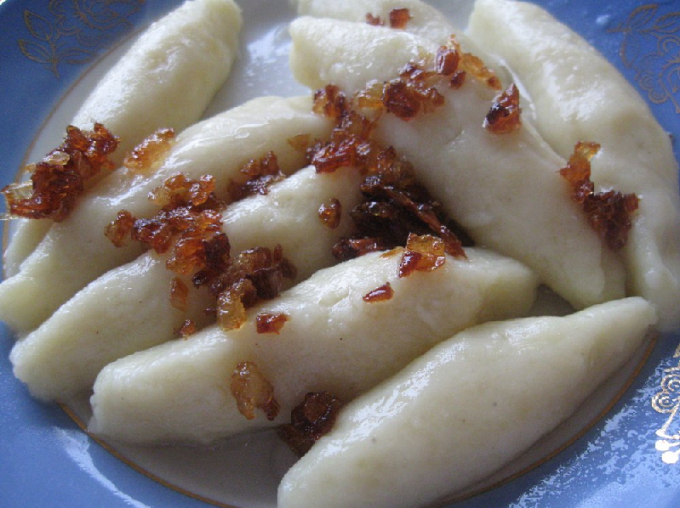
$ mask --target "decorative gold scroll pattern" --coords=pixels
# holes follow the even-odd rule
[[[680,365],[664,370],[664,374],[661,382],[661,390],[652,398],[652,406],[657,412],[669,415],[662,427],[655,432],[659,439],[656,442],[655,447],[661,454],[662,461],[669,464],[676,464],[680,459]],[[680,358],[680,344],[674,354],[674,358]]]
[[[48,0],[48,13],[44,15],[28,9],[24,11],[23,20],[30,37],[19,39],[18,46],[24,56],[50,70],[56,78],[60,77],[59,66],[84,64],[93,60],[101,49],[114,40],[123,32],[128,30],[133,26],[129,18],[141,9],[146,0]]]
[[[680,114],[680,42],[680,12],[660,14],[658,4],[648,4],[635,8],[623,23],[608,31],[616,33],[623,33],[624,37],[619,53],[624,66],[635,71],[634,79],[653,104],[672,103],[675,108],[675,112]]]
[[[676,113],[680,114],[680,12],[661,13],[658,4],[646,4],[635,8],[625,20],[617,26],[608,30],[612,33],[623,33],[623,39],[619,52],[623,65],[635,72],[634,79],[653,104],[672,103]],[[675,367],[664,369],[659,391],[653,397],[651,403],[654,410],[668,417],[656,433],[657,439],[655,447],[664,463],[673,464],[680,462],[680,360]],[[680,344],[674,352],[674,359],[680,359]]]

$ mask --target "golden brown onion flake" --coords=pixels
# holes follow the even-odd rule
[[[174,277],[171,281],[170,298],[172,306],[177,309],[183,312],[187,310],[187,305],[189,293],[189,289],[183,281],[178,277]]]
[[[294,279],[298,273],[295,267],[284,255],[282,247],[278,244],[273,250],[265,247],[260,247],[243,251],[235,258],[231,258],[228,267],[220,273],[212,274],[206,271],[198,272],[193,278],[195,286],[207,285],[211,293],[218,298],[217,313],[218,324],[225,331],[237,328],[243,325],[247,319],[247,310],[258,302],[275,298],[283,290],[284,279]]]
[[[246,181],[242,183],[234,181],[230,181],[228,187],[228,191],[231,201],[238,201],[248,196],[257,194],[264,195],[268,194],[270,185],[285,179],[285,175],[281,172],[275,152],[270,151],[263,157],[259,159],[251,159],[240,168],[239,173],[247,177]]]
[[[391,299],[394,295],[394,291],[389,282],[388,282],[383,285],[371,291],[363,296],[363,300],[368,303],[373,303],[387,301]]]
[[[340,224],[342,213],[342,207],[340,201],[336,198],[331,198],[320,206],[318,213],[320,219],[324,225],[330,229],[336,229]]]
[[[24,169],[31,173],[30,183],[14,183],[6,186],[2,190],[6,200],[9,216],[33,219],[51,219],[58,223],[67,218],[76,205],[78,199],[86,190],[86,183],[101,172],[114,169],[114,165],[109,156],[118,148],[119,140],[101,124],[96,123],[92,131],[84,131],[72,126],[67,127],[66,136],[61,146],[52,151],[40,162],[28,166]]]
[[[179,275],[190,276],[194,287],[206,286],[216,300],[214,310],[219,324],[224,331],[240,327],[246,320],[246,310],[262,300],[274,298],[283,288],[284,279],[293,279],[297,272],[295,266],[284,256],[281,246],[277,245],[273,250],[263,247],[248,249],[233,257],[228,237],[222,230],[222,210],[226,205],[214,195],[215,184],[213,176],[206,175],[194,180],[179,174],[167,179],[163,185],[151,192],[149,198],[162,209],[151,219],[135,219],[128,211],[121,211],[113,222],[106,228],[106,235],[116,246],[122,246],[128,236],[158,253],[170,252],[165,265],[168,269]],[[188,291],[179,278],[174,278],[171,288],[170,297],[173,307],[185,310]]]
[[[399,76],[392,80],[384,82],[371,81],[350,100],[343,95],[336,86],[330,85],[316,92],[314,99],[314,111],[329,118],[336,119],[346,116],[348,111],[355,111],[368,118],[375,120],[383,113],[390,113],[405,121],[409,121],[422,113],[431,113],[444,104],[445,100],[437,87],[444,86],[460,88],[465,81],[465,75],[469,74],[485,85],[495,90],[501,90],[501,82],[493,71],[484,65],[481,59],[469,53],[463,52],[457,40],[452,36],[448,44],[439,48],[435,54],[418,62],[410,62],[401,69]]]
[[[639,205],[639,198],[634,194],[625,194],[612,190],[601,192],[594,192],[594,183],[590,180],[591,174],[591,160],[598,152],[600,148],[599,144],[590,142],[578,142],[566,166],[560,170],[560,175],[567,180],[572,189],[571,196],[572,200],[581,205],[592,228],[598,233],[609,249],[617,251],[623,248],[626,244],[629,232],[632,227],[631,215],[636,211]]]
[[[500,80],[475,56],[462,51],[456,38],[452,36],[447,46],[440,47],[436,54],[424,61],[406,64],[396,79],[385,82],[373,81],[349,99],[337,86],[330,84],[315,93],[313,111],[335,121],[335,126],[329,140],[306,145],[307,160],[320,173],[334,172],[343,167],[354,167],[366,176],[361,188],[365,200],[349,213],[356,226],[357,233],[349,238],[343,238],[333,247],[333,255],[340,260],[346,260],[372,251],[388,249],[405,244],[409,234],[441,236],[448,254],[457,257],[465,258],[461,234],[467,246],[471,243],[461,227],[446,217],[441,206],[416,179],[414,168],[390,147],[384,148],[372,139],[374,129],[383,114],[392,114],[405,121],[432,112],[444,104],[444,96],[437,90],[439,86],[461,86],[467,73],[493,89],[500,89]],[[508,110],[517,95],[510,93],[517,89],[511,87],[508,97],[500,103]],[[512,118],[520,112],[517,108],[511,111]]]
[[[408,23],[412,17],[408,8],[395,8],[390,11],[388,15],[389,23],[390,28],[397,29],[406,29]],[[375,26],[383,26],[386,24],[381,20],[380,16],[376,16],[371,13],[366,13],[366,23]]]
[[[106,229],[105,235],[116,245],[122,245],[128,232],[132,239],[141,243],[159,253],[167,252],[172,246],[173,250],[167,264],[169,269],[181,274],[188,274],[214,260],[210,250],[214,244],[224,240],[221,230],[221,211],[224,207],[224,203],[215,197],[214,190],[215,185],[213,176],[207,175],[197,180],[188,179],[180,173],[167,179],[162,186],[150,193],[149,199],[162,209],[151,219],[137,219],[125,210],[119,212],[117,217]]]
[[[355,225],[356,233],[350,237],[340,239],[333,248],[333,254],[336,259],[343,261],[371,252],[405,245],[410,233],[438,235],[444,240],[448,254],[458,257],[464,257],[463,244],[454,231],[461,232],[461,228],[446,217],[440,204],[430,196],[426,188],[418,183],[414,168],[391,147],[385,148],[371,139],[375,123],[354,110],[358,101],[366,104],[372,102],[361,92],[349,101],[335,85],[330,85],[315,94],[315,111],[328,112],[329,117],[335,120],[336,124],[327,143],[318,142],[307,150],[308,159],[319,173],[333,172],[343,167],[354,167],[366,176],[360,188],[364,201],[350,211],[350,216]],[[322,213],[331,215],[325,208]]]
[[[230,385],[230,391],[236,401],[239,412],[249,420],[255,419],[255,409],[263,411],[267,419],[271,421],[275,419],[278,414],[280,409],[278,404],[274,397],[274,389],[271,384],[260,371],[254,362],[246,361],[237,364],[237,365],[231,376]]]
[[[284,313],[261,313],[256,316],[256,330],[258,334],[279,334],[286,322],[290,320],[290,316]]]
[[[417,271],[421,271],[426,272],[433,271],[445,264],[446,260],[446,252],[444,242],[439,238],[429,235],[418,236],[410,233],[399,267],[398,274],[400,278],[406,277]]]
[[[147,173],[157,166],[172,146],[175,136],[174,130],[170,128],[156,130],[156,132],[146,138],[127,155],[123,162],[124,166],[133,173]]]
[[[279,435],[297,455],[301,457],[307,453],[318,439],[331,431],[343,404],[338,398],[326,392],[310,392],[305,397],[304,401],[294,408],[291,412],[291,423],[279,427],[278,431]]]
[[[453,73],[452,78],[455,77],[456,72],[462,72],[473,77],[476,80],[484,84],[491,89],[499,91],[503,88],[500,80],[496,75],[492,69],[488,68],[482,60],[474,54],[463,52],[459,43],[455,36],[452,35],[449,40],[448,47],[456,51],[460,56],[459,68]]]
[[[485,118],[483,126],[487,130],[496,134],[506,134],[520,129],[521,125],[521,118],[520,97],[518,88],[513,84],[495,99],[488,113]]]

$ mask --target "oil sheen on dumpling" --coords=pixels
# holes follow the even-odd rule
[[[409,508],[428,505],[487,477],[569,417],[598,385],[623,366],[642,343],[648,329],[656,320],[654,308],[641,298],[636,297],[598,305],[566,317],[542,317],[484,324],[464,331],[435,347],[396,375],[343,408],[331,432],[320,439],[304,457],[287,472],[279,488],[278,508],[316,508],[320,503],[327,508],[352,508],[365,505],[367,499],[373,508]]]
[[[628,82],[593,48],[583,39],[540,8],[528,3],[505,0],[477,0],[470,22],[469,34],[484,48],[499,55],[511,68],[531,97],[536,113],[535,124],[543,136],[560,155],[568,157],[577,141],[593,141],[601,144],[601,151],[592,162],[592,179],[599,188],[637,194],[640,198],[639,208],[633,217],[633,227],[628,242],[623,251],[629,279],[628,284],[633,293],[643,296],[655,305],[659,314],[659,328],[670,331],[680,325],[680,198],[678,194],[678,170],[669,137],[656,121],[643,100]]]
[[[287,141],[298,134],[309,134],[314,138],[322,138],[328,135],[331,125],[326,119],[312,113],[310,98],[293,98],[285,99],[269,97],[257,99],[197,124],[182,132],[158,169],[150,174],[136,174],[119,171],[109,176],[83,196],[74,212],[65,220],[53,226],[38,247],[22,265],[19,273],[0,284],[0,318],[21,334],[30,331],[43,322],[61,305],[87,284],[109,270],[134,259],[141,254],[141,247],[131,242],[124,247],[115,247],[102,233],[122,208],[141,218],[153,216],[156,211],[147,194],[161,185],[170,176],[181,172],[191,179],[206,174],[214,175],[218,190],[225,189],[229,179],[239,179],[239,169],[252,158],[260,159],[269,151],[275,151],[282,171],[289,174],[304,166],[304,154],[294,149]]]
[[[570,198],[569,188],[558,172],[567,163],[553,151],[527,123],[512,133],[501,135],[491,134],[482,127],[496,92],[469,77],[459,90],[441,87],[446,103],[432,113],[423,113],[406,122],[390,114],[382,115],[374,136],[384,144],[393,146],[414,165],[419,179],[479,244],[520,260],[536,271],[545,283],[577,308],[625,296],[623,265],[616,254],[607,249],[588,223],[584,213]],[[404,65],[436,51],[434,43],[405,32],[363,24],[302,17],[291,24],[293,47],[291,61],[294,74],[304,84],[315,88],[334,83],[351,95],[372,80],[392,80]]]
[[[173,341],[119,360],[106,366],[97,377],[91,402],[95,417],[89,426],[94,433],[135,443],[176,442],[209,444],[239,432],[258,429],[286,422],[292,409],[311,391],[327,391],[344,400],[349,400],[394,373],[438,342],[475,323],[525,314],[534,300],[537,280],[530,270],[518,262],[484,250],[467,249],[468,260],[447,257],[446,263],[432,272],[415,272],[401,279],[397,274],[403,248],[387,253],[372,253],[317,272],[309,279],[284,292],[276,299],[251,309],[248,320],[240,329],[224,332],[217,327],[207,328],[186,340]],[[235,398],[230,391],[230,378],[239,362],[253,362],[274,388],[274,396],[281,409],[279,417],[270,423],[261,412],[251,421],[238,412]],[[277,335],[257,333],[254,319],[257,314],[274,315],[283,312],[289,319]],[[388,301],[369,303],[362,297],[389,282],[394,294]]]
[[[59,309],[40,327],[15,345],[10,356],[16,376],[27,384],[32,394],[42,399],[66,400],[92,387],[97,374],[107,364],[129,354],[148,348],[175,338],[185,319],[192,319],[199,328],[207,323],[206,309],[216,304],[204,288],[189,295],[187,313],[173,307],[170,300],[170,286],[176,274],[165,267],[169,254],[163,255],[147,252],[134,261],[108,272],[87,286]],[[343,214],[339,225],[331,230],[319,219],[318,208],[329,199],[337,199],[344,209],[353,209],[361,199],[359,188],[360,175],[354,168],[344,168],[332,174],[318,174],[311,166],[271,186],[267,195],[256,195],[231,204],[223,214],[223,230],[228,236],[232,253],[263,246],[272,249],[278,244],[283,247],[283,254],[297,267],[297,280],[304,280],[318,270],[336,263],[331,253],[334,242],[351,232],[352,224],[348,214]],[[189,288],[192,282],[185,276],[184,282]]]
[[[232,0],[193,0],[187,2],[150,26],[119,61],[102,79],[80,108],[71,123],[82,129],[91,129],[95,122],[105,125],[112,133],[120,138],[119,148],[111,157],[116,166],[120,166],[125,156],[147,136],[161,128],[173,128],[178,132],[197,121],[214,95],[227,79],[238,51],[238,37],[242,22],[240,10]],[[4,255],[4,269],[7,276],[16,274],[20,265],[39,243],[51,224],[50,220],[21,220]]]

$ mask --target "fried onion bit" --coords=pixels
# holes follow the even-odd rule
[[[275,152],[270,151],[263,157],[259,159],[251,159],[240,168],[239,172],[247,177],[246,181],[242,183],[234,181],[230,181],[228,185],[229,196],[232,201],[237,201],[254,194],[266,195],[269,191],[269,187],[274,183],[278,182],[285,179],[285,175],[281,172]]]
[[[321,205],[318,211],[318,215],[323,224],[330,229],[334,229],[338,227],[340,223],[342,214],[342,207],[340,201],[336,198],[332,198]]]
[[[391,286],[389,282],[371,291],[362,297],[363,300],[368,303],[373,303],[387,301],[391,299],[394,295],[394,291]]]
[[[258,334],[263,334],[268,333],[279,334],[286,322],[290,320],[290,317],[284,313],[275,313],[271,314],[267,313],[261,313],[256,316],[256,330]]]
[[[560,169],[560,175],[567,180],[572,189],[571,196],[572,200],[581,205],[591,226],[603,240],[609,249],[616,252],[625,246],[632,225],[631,216],[639,206],[639,198],[634,194],[625,194],[612,190],[601,192],[595,192],[593,183],[591,179],[591,160],[598,152],[600,147],[597,143],[587,142],[578,142],[575,147],[566,167]]]
[[[521,109],[519,105],[520,100],[519,89],[513,84],[495,99],[490,109],[485,118],[483,127],[490,132],[497,134],[506,134],[520,129],[521,125]]]
[[[408,23],[412,17],[408,8],[394,8],[389,13],[389,19],[390,27],[396,29],[406,29]]]
[[[439,238],[429,235],[425,235],[419,236],[414,234],[410,234],[407,241],[406,247],[403,253],[398,273],[400,278],[406,277],[417,271],[433,271],[445,264],[446,260],[444,242]]]
[[[331,431],[343,404],[338,398],[326,392],[310,392],[305,397],[304,401],[293,409],[291,413],[291,423],[279,427],[278,434],[299,457],[303,456],[310,450],[314,443],[324,435]]]
[[[254,362],[246,361],[237,364],[235,369],[231,376],[230,386],[230,390],[236,401],[239,412],[249,420],[255,419],[255,410],[259,409],[263,411],[267,419],[271,421],[275,419],[279,412],[280,408],[274,397],[274,389],[270,382],[264,377]]]
[[[172,146],[175,136],[174,130],[170,128],[156,130],[156,132],[146,138],[129,153],[123,161],[123,165],[129,170],[134,173],[147,173],[159,163]]]
[[[459,238],[459,233],[468,246],[472,243],[461,227],[446,217],[440,204],[432,198],[424,187],[417,182],[415,169],[391,147],[385,148],[371,139],[374,126],[382,111],[397,111],[407,118],[416,113],[410,110],[425,108],[421,99],[415,99],[411,105],[396,98],[390,104],[389,86],[412,90],[407,93],[420,98],[428,96],[430,88],[435,91],[426,102],[433,108],[437,102],[438,92],[429,85],[447,73],[454,72],[455,57],[452,51],[442,53],[438,71],[423,71],[416,66],[405,68],[400,75],[403,79],[384,84],[373,82],[349,101],[335,85],[329,85],[314,95],[314,111],[335,120],[336,125],[328,142],[317,142],[307,149],[308,160],[319,173],[333,172],[342,167],[354,167],[366,176],[360,188],[364,197],[363,202],[349,212],[356,227],[356,233],[350,237],[339,240],[333,248],[333,256],[342,261],[371,252],[405,245],[409,233],[423,234],[430,233],[441,237],[450,255],[464,258],[463,243]],[[367,111],[376,120],[372,121],[361,115]],[[326,207],[322,212],[322,220],[331,213]]]
[[[76,205],[77,200],[85,190],[87,181],[104,171],[112,170],[115,166],[109,157],[118,147],[119,140],[102,125],[97,123],[92,131],[83,131],[73,126],[67,126],[66,137],[61,146],[51,152],[39,163],[24,168],[31,173],[30,183],[14,183],[2,188],[10,217],[22,217],[32,219],[51,219],[58,223],[67,218]]]
[[[408,23],[412,17],[408,8],[395,8],[390,11],[388,15],[390,28],[397,29],[405,29]],[[385,25],[380,16],[376,16],[371,13],[367,13],[365,17],[367,24],[375,26],[383,26]]]

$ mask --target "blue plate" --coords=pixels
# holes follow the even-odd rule
[[[677,508],[680,504],[680,386],[680,333],[662,335],[622,396],[599,421],[566,448],[534,468],[493,489],[456,503],[455,508],[507,507],[634,507]],[[114,45],[179,3],[175,0],[0,0],[0,113],[1,182],[11,182],[26,156],[37,133],[64,94]],[[7,329],[0,327],[0,505],[10,508],[19,507],[207,507],[205,502],[174,490],[136,471],[89,438],[59,406],[37,403],[12,375],[8,357],[13,340]],[[546,0],[538,2],[590,41],[636,86],[664,127],[677,138],[680,134],[680,1],[669,1],[643,5],[636,0]],[[268,20],[291,18],[284,1],[250,0],[244,4],[246,23],[244,59],[261,59]],[[441,0],[432,2],[441,7],[449,2]]]

